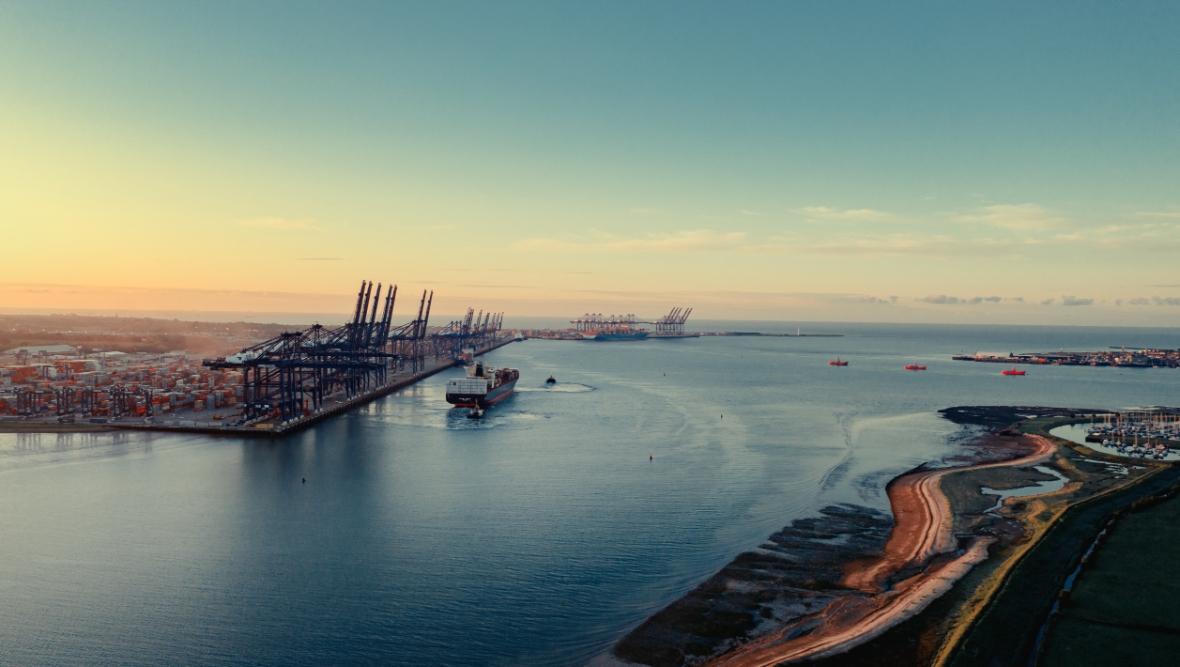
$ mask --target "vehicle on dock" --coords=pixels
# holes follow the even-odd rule
[[[519,377],[519,370],[511,368],[489,369],[483,361],[477,361],[468,370],[467,377],[450,381],[447,386],[446,400],[453,405],[460,407],[485,408],[513,394],[515,384]]]

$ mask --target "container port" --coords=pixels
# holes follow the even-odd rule
[[[393,285],[383,296],[383,286],[362,282],[351,321],[340,327],[312,326],[294,331],[284,331],[232,354],[196,360],[187,351],[149,352],[100,351],[73,345],[36,345],[10,349],[0,359],[0,418],[19,430],[103,428],[280,435],[348,410],[512,341],[515,336],[502,330],[502,314],[468,311],[465,317],[440,327],[428,326],[433,293],[423,292],[414,320],[395,327],[392,322],[397,290]]]

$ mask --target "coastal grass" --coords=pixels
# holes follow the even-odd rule
[[[1076,567],[1084,551],[1110,517],[1129,508],[1136,500],[1162,492],[1180,481],[1180,468],[1172,466],[1153,466],[1137,479],[1124,486],[1116,487],[1070,506],[1057,518],[1050,508],[1029,503],[1029,511],[1039,511],[1036,517],[1048,526],[1039,540],[1031,540],[1023,552],[1010,559],[1008,567],[998,569],[992,576],[1001,580],[994,593],[965,627],[960,627],[948,641],[947,650],[937,662],[955,667],[981,667],[998,664],[1011,665],[1026,663],[1035,643],[1036,636],[1069,573]]]
[[[1040,663],[1047,667],[1105,665],[1160,665],[1173,663],[1180,651],[1180,562],[1174,556],[1180,549],[1180,498],[1173,497],[1161,503],[1123,517],[1087,562],[1069,597],[1064,599],[1047,638]]]
[[[981,492],[981,487],[999,490],[1009,490],[1033,486],[1041,482],[1052,481],[1057,478],[1031,468],[997,467],[965,471],[944,476],[941,482],[941,490],[948,497],[955,514],[955,533],[964,533],[974,528],[992,523],[992,517],[982,514],[994,505],[998,496]]]

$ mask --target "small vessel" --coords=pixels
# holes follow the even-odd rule
[[[1009,376],[1022,376],[1026,375],[1026,371],[1018,370],[1013,366],[1010,370],[1006,370],[1002,371],[1002,375]]]
[[[915,364],[907,365],[903,368],[906,370],[919,371],[923,371],[928,368],[924,365],[917,365],[916,361],[913,363]]]
[[[829,363],[830,366],[847,366],[849,362],[845,361],[841,361],[838,357],[837,360],[831,361]]]
[[[555,384],[556,380],[552,374],[546,379],[546,384]]]
[[[511,368],[493,369],[488,368],[483,360],[475,362],[468,370],[467,377],[450,381],[447,386],[446,399],[449,403],[459,407],[485,408],[513,394],[515,384],[519,377],[519,370]]]

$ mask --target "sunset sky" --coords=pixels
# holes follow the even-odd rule
[[[469,305],[521,315],[576,315],[589,310],[653,315],[683,304],[701,318],[1180,325],[1180,3],[595,2],[591,3],[0,2],[0,309],[344,312],[361,279],[398,283],[404,293],[436,289],[436,313],[458,313]]]

